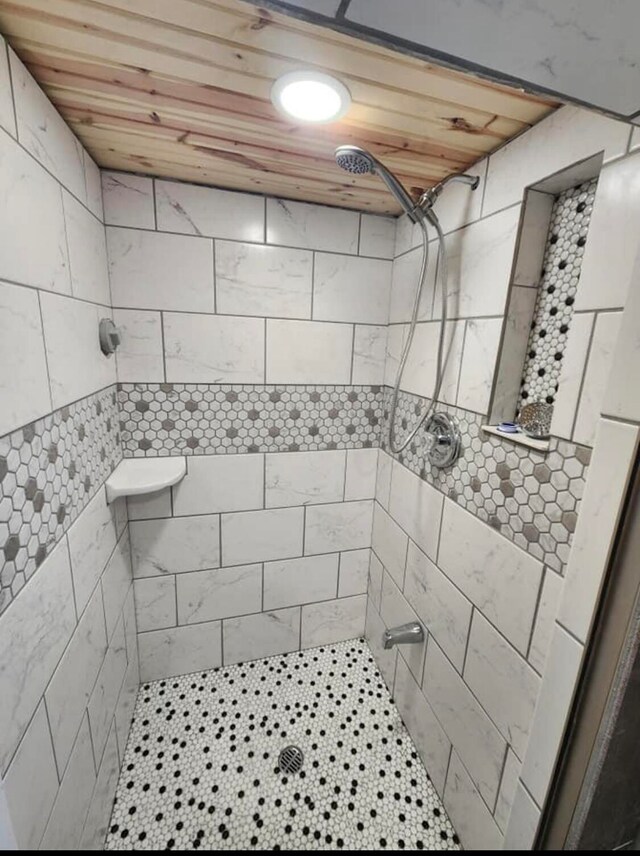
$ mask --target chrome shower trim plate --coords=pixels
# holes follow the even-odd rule
[[[439,412],[433,415],[427,424],[426,429],[432,437],[432,442],[427,454],[431,466],[441,469],[451,466],[459,456],[461,444],[461,435],[455,422],[447,413]]]

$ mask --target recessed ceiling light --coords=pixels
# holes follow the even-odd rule
[[[316,123],[327,123],[341,118],[347,111],[351,103],[351,96],[346,86],[331,76],[313,71],[298,71],[285,74],[275,81],[271,91],[271,99],[278,110],[286,116],[301,122]]]

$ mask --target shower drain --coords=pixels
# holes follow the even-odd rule
[[[303,766],[304,756],[302,751],[298,746],[291,745],[286,747],[279,753],[278,766],[280,772],[288,774],[293,774],[299,772]]]

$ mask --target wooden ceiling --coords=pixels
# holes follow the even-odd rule
[[[336,168],[332,152],[339,143],[356,143],[369,149],[395,171],[415,195],[452,171],[462,171],[482,156],[532,125],[557,106],[554,102],[493,84],[237,0],[0,0],[0,28],[101,167],[172,177],[206,184],[387,213],[398,213],[394,200],[374,176],[352,177]],[[282,73],[306,67],[331,72],[349,87],[354,103],[344,120],[324,126],[301,126],[282,118],[269,101],[272,82]]]

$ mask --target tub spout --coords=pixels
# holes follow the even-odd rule
[[[418,622],[410,622],[393,628],[387,629],[383,632],[382,640],[384,649],[389,649],[398,644],[418,644],[424,641],[424,631],[422,625]]]

